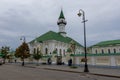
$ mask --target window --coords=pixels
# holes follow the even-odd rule
[[[96,49],[95,53],[97,54],[98,53]]]
[[[109,48],[108,51],[109,55],[111,52]]]
[[[63,50],[63,54],[65,57],[65,50]]]
[[[104,50],[102,48],[102,54],[104,54]]]
[[[49,49],[45,48],[45,54],[48,54],[48,50]]]
[[[56,47],[56,53],[58,53],[58,49]]]
[[[36,49],[35,47],[33,53],[35,54],[36,53]]]
[[[37,48],[37,55],[39,52],[39,48]]]
[[[61,55],[62,57],[62,53],[61,52],[62,52],[60,48],[60,57]]]
[[[113,49],[114,53],[116,53],[116,49]]]

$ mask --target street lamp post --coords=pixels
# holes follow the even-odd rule
[[[87,20],[85,20],[85,12],[81,9],[80,9],[78,14],[79,18],[82,14],[82,20],[84,21],[82,21],[84,28],[84,47],[85,57],[85,61],[84,72],[89,72],[87,62],[87,56],[86,43],[86,31],[85,22],[89,21]]]
[[[23,36],[19,39],[24,41],[23,42],[24,44],[26,41],[25,36]],[[23,59],[22,66],[24,66],[24,56],[25,50],[22,56]]]

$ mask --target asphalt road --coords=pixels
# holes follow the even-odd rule
[[[0,66],[0,80],[120,80],[119,78],[104,77],[102,76],[91,75],[83,73],[79,74],[81,73],[75,73],[65,72],[48,70],[35,68],[23,67],[19,65],[10,64],[8,65],[4,65]]]

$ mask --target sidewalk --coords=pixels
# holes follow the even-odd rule
[[[40,68],[50,70],[62,71],[67,72],[80,73],[85,73],[83,72],[84,70],[84,66],[82,67],[83,66],[78,66],[78,68],[70,68],[69,66],[65,65],[46,65],[48,64],[45,65],[41,64],[38,66],[35,65],[37,64],[27,64],[24,66],[34,68]],[[88,66],[89,68],[89,72],[86,74],[89,74],[103,76],[113,77],[120,78],[120,69],[118,68],[119,69],[105,68],[101,68]]]

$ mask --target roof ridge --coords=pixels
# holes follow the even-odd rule
[[[99,42],[94,45],[93,46],[102,46],[111,45],[120,44],[120,39],[115,39],[117,40],[108,40]],[[91,47],[92,47],[92,46],[91,46]]]

